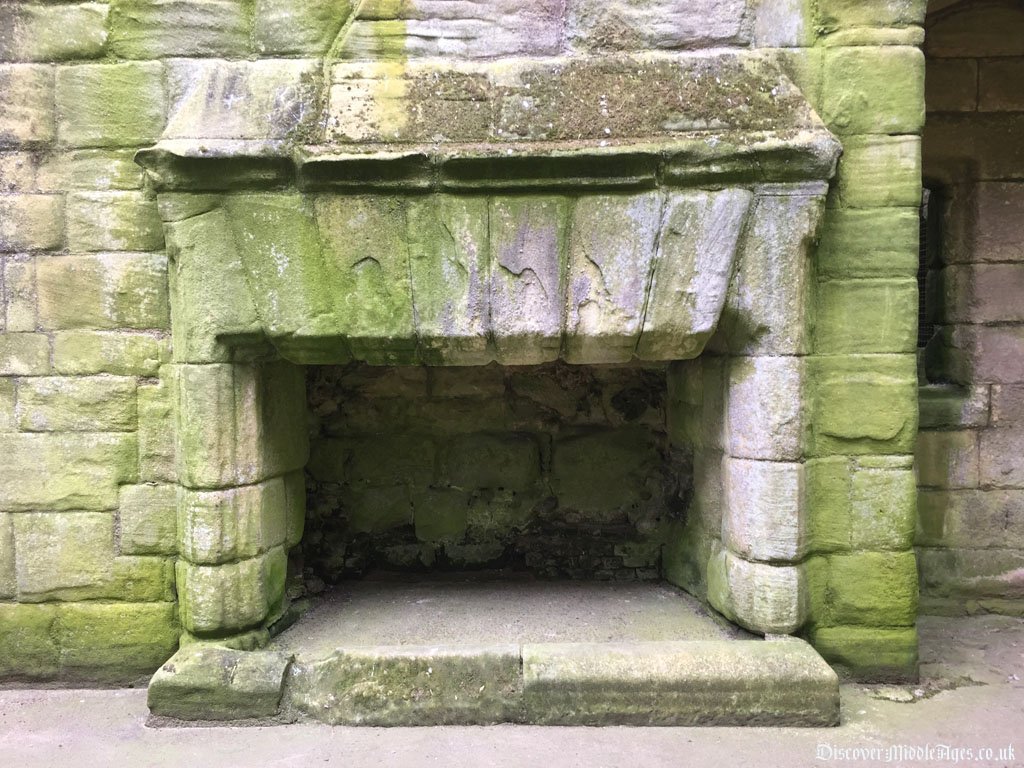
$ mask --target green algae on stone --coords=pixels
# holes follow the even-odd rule
[[[156,376],[161,365],[170,359],[170,346],[168,340],[161,335],[129,334],[113,331],[74,330],[54,333],[53,363],[55,372],[64,375],[81,375],[104,374],[144,376]]]
[[[917,614],[918,580],[914,552],[859,552],[850,554],[836,554],[829,557],[829,611],[834,624],[892,627],[913,625]]]
[[[0,106],[0,146],[17,146],[48,143],[55,138],[55,116],[53,99],[54,85],[54,76],[52,68],[41,65],[19,64],[0,64],[0,90],[6,95]],[[6,5],[1,8],[11,8],[14,6]]]
[[[99,376],[94,377],[35,377],[21,380],[18,385],[19,405],[18,416],[19,430],[26,432],[133,432],[138,424],[135,399],[137,383],[133,377]]]
[[[164,237],[155,202],[139,192],[127,191],[98,192],[76,192],[68,196],[66,207],[66,220],[68,247],[73,252],[114,251],[153,251],[162,250],[164,246]]]
[[[810,634],[811,642],[827,661],[852,678],[867,682],[878,682],[893,681],[899,682],[916,681],[918,676],[918,641],[916,628],[912,627],[890,629],[884,628],[849,626],[816,627]]]
[[[114,515],[110,512],[77,512],[43,513],[32,512],[17,514],[14,519],[15,541],[18,553],[16,573],[19,599],[24,602],[38,602],[59,599],[72,599],[112,580],[114,552]]]
[[[118,510],[120,552],[127,555],[177,555],[177,488],[173,485],[167,484],[145,483],[145,484],[121,486]]]
[[[162,65],[157,62],[101,64],[59,68],[56,77],[57,136],[61,144],[71,147],[121,147],[145,144],[156,140],[164,126],[165,102]]]
[[[53,604],[27,604],[0,602],[0,680],[29,681],[52,680],[60,671],[60,649],[54,632],[57,616],[57,606]]]
[[[249,11],[246,3],[229,0],[113,0],[110,16],[110,49],[120,59],[159,59],[169,57],[209,57],[218,56],[228,58],[245,57],[249,52]]]
[[[29,61],[52,62],[97,58],[103,55],[108,36],[107,29],[108,7],[106,3],[86,2],[58,6],[23,3],[7,3],[0,6],[0,61]]]

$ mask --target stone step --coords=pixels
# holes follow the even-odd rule
[[[184,648],[155,675],[150,687],[150,709],[157,718],[184,720],[217,719],[270,719],[278,722],[315,721],[336,725],[392,726],[515,723],[559,725],[709,725],[830,726],[839,723],[839,678],[809,644],[796,638],[770,637],[766,640],[417,646],[383,646],[339,649],[317,658],[293,657],[290,663],[278,653]],[[277,712],[267,712],[267,696],[249,698],[235,689],[243,681],[248,690],[277,690]],[[253,686],[252,670],[266,670],[266,686]],[[237,667],[250,671],[242,681],[224,671]],[[203,715],[201,701],[206,699],[208,715]]]

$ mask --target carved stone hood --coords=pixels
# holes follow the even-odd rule
[[[266,339],[285,357],[299,363],[365,360],[375,363],[532,364],[557,359],[583,363],[684,359],[698,355],[718,324],[739,252],[759,249],[765,228],[798,226],[781,207],[757,204],[766,195],[823,196],[841,148],[770,57],[735,51],[694,54],[641,54],[471,61],[428,58],[404,62],[344,61],[326,65],[310,61],[196,62],[179,71],[174,112],[161,142],[137,155],[159,192],[174,267],[172,300],[178,307],[176,344],[200,344],[203,333],[231,346]],[[213,296],[205,282],[222,286]]]

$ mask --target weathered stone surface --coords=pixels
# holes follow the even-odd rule
[[[144,482],[172,482],[176,479],[174,423],[172,409],[172,386],[164,381],[154,385],[149,384],[140,386],[137,391],[139,479]]]
[[[814,349],[820,353],[837,354],[903,353],[911,352],[916,348],[919,294],[916,279],[896,280],[840,280],[819,282],[816,291],[816,321],[814,327]]]
[[[524,696],[527,722],[550,725],[798,725],[832,725],[839,721],[839,687],[836,675],[805,641],[790,638],[766,641],[713,641],[582,644],[529,644],[523,646]]]
[[[43,377],[23,379],[18,383],[18,422],[20,431],[27,432],[133,432],[137,424],[135,396],[136,392],[136,379],[125,377],[104,376],[100,377]]]
[[[61,198],[55,195],[17,195],[0,195],[0,252],[12,252],[61,249],[64,242],[64,213]]]
[[[347,527],[353,534],[366,533],[377,533],[398,527],[412,525],[414,520],[412,504],[408,486],[389,486],[385,487],[353,488],[343,496],[343,502],[349,513]],[[424,528],[424,519],[421,515],[420,528]]]
[[[573,208],[569,222],[566,333],[563,356],[568,362],[607,363],[629,361],[633,356],[639,339],[652,264],[660,235],[664,202],[663,195],[657,192],[627,197],[597,196],[580,198]]]
[[[457,543],[464,538],[468,526],[469,494],[457,488],[447,488],[439,489],[429,488],[421,490],[414,487],[412,491],[413,516],[416,538],[420,541],[430,543]]]
[[[120,59],[154,59],[177,56],[184,57],[243,57],[249,53],[249,13],[244,4],[227,0],[114,0],[110,21],[110,49]]]
[[[943,327],[930,341],[926,353],[926,366],[929,378],[968,385],[975,382],[1010,384],[1024,382],[1024,326],[1012,325],[993,326],[961,325]]]
[[[833,49],[827,52],[824,58],[822,117],[827,125],[845,136],[860,134],[912,134],[921,132],[925,118],[924,84],[925,67],[923,54],[917,47],[891,46],[878,47],[859,46]]]
[[[991,414],[993,427],[1007,427],[1024,424],[1024,384],[1014,385],[1005,385],[1001,384],[991,387]]]
[[[0,432],[7,432],[16,431],[16,415],[15,411],[16,395],[15,380],[11,378],[0,378]]]
[[[921,188],[921,140],[912,136],[879,137],[875,136],[855,136],[844,140],[844,154],[841,161],[836,189],[830,200],[831,205],[849,208],[894,207],[915,207],[920,204]]]
[[[729,362],[729,378],[727,398],[728,438],[727,448],[733,457],[776,461],[791,461],[800,458],[804,443],[805,424],[804,419],[804,367],[802,357],[738,357]]]
[[[710,559],[708,566],[708,600],[714,608],[733,621],[755,632],[765,633],[792,634],[805,623],[807,611],[806,585],[802,567],[793,565],[780,566],[748,561],[719,546]]]
[[[635,353],[643,359],[684,359],[697,356],[718,324],[736,257],[738,243],[752,200],[750,192],[740,189],[728,189],[717,192],[683,192],[670,194],[663,217],[663,229],[649,290],[642,331]]]
[[[842,278],[890,278],[915,276],[919,265],[918,241],[920,228],[920,214],[917,208],[887,208],[874,209],[831,209],[827,211],[822,229],[816,264],[819,278],[831,279]]]
[[[852,626],[831,626],[812,629],[810,636],[811,642],[827,661],[855,679],[874,682],[893,681],[917,681],[918,672],[917,632],[914,627],[894,629]]]
[[[943,258],[947,263],[980,262],[1018,262],[1020,257],[1018,224],[1024,212],[1024,185],[1017,182],[979,182],[971,186],[974,199],[955,198],[952,202],[963,218],[951,220],[949,228],[949,241],[943,249]]]
[[[85,192],[70,194],[67,199],[66,212],[67,242],[71,252],[117,251],[160,251],[164,245],[163,233],[155,202],[136,192],[117,191],[113,192]]]
[[[921,0],[836,0],[822,0],[815,6],[816,14],[815,19],[822,31],[827,33],[850,27],[866,26],[871,27],[893,27],[923,24],[926,3]]]
[[[35,273],[35,260],[31,259],[25,261],[5,260],[2,271],[2,278],[6,302],[5,332],[31,332],[36,330]]]
[[[886,627],[913,626],[916,619],[918,596],[917,571],[913,552],[891,553],[862,552],[848,555],[833,555],[829,557],[829,610],[834,623],[845,625],[864,625]]]
[[[979,462],[978,433],[973,430],[960,430],[956,431],[920,431],[917,442],[916,462],[919,484],[924,487],[947,488],[973,488],[979,485]]]
[[[267,651],[243,651],[202,644],[182,648],[155,673],[148,687],[147,703],[153,715],[189,721],[230,720],[274,717],[278,711],[286,670],[290,661],[285,654]]]
[[[818,552],[848,551],[851,547],[851,500],[853,468],[849,456],[831,456],[805,461],[806,520],[813,551]]]
[[[261,54],[278,55],[298,54],[319,55],[327,52],[352,11],[352,0],[255,0],[253,42],[256,51]]]
[[[0,89],[5,95],[0,107],[0,146],[17,146],[52,142],[55,136],[54,93],[54,76],[51,67],[23,64],[0,64]],[[0,48],[4,43],[0,37]]]
[[[1024,566],[1024,555],[1020,548],[1009,549],[988,547],[979,549],[969,546],[952,548],[944,546],[940,548],[919,547],[917,551],[923,606],[936,599],[960,604],[962,609],[965,603],[992,598],[1014,600],[1024,597],[1024,587],[1021,583],[1020,575]]]
[[[994,421],[997,410],[987,384],[966,387],[944,384],[929,384],[919,388],[920,426],[922,430],[931,429],[981,427],[989,425],[991,408]]]
[[[937,546],[979,548],[986,547],[995,548],[1013,546],[1024,547],[1024,535],[1020,521],[1024,519],[1024,489],[964,489],[960,490],[922,490],[919,497],[917,543],[922,546]]]
[[[978,108],[979,66],[975,59],[952,59],[926,58],[926,81],[925,100],[929,112],[973,112]]]
[[[170,352],[168,340],[158,335],[96,331],[65,331],[53,334],[54,341],[53,360],[55,372],[64,375],[81,375],[104,374],[147,376],[156,376],[161,365],[169,360]]]
[[[258,484],[216,491],[192,491],[184,488],[180,490],[178,527],[181,555],[194,564],[215,564],[254,557],[284,543],[286,532],[287,509],[284,479],[279,477]]]
[[[63,510],[113,510],[118,506],[118,485],[132,481],[136,473],[136,446],[134,436],[129,433],[115,434],[74,433],[68,434],[44,433],[40,434],[0,434],[0,453],[8,458],[0,465],[0,508],[8,511]]]
[[[489,328],[488,251],[488,199],[438,195],[412,201],[408,209],[409,254],[415,324],[420,356],[427,362],[439,361],[453,365],[486,364],[494,359],[494,351],[489,348],[487,333]]]
[[[48,191],[60,191],[71,189],[94,191],[123,190],[140,190],[143,186],[143,170],[134,160],[134,151],[130,149],[82,149],[65,151],[47,158],[40,170],[38,183]]]
[[[149,603],[172,602],[176,600],[174,559],[166,556],[117,556],[113,562],[113,579],[108,583],[96,585],[94,589],[88,591],[88,596],[98,599],[115,600],[136,603]]]
[[[52,604],[25,604],[0,602],[0,680],[36,681],[53,679],[59,672],[60,652],[54,632],[58,608]]]
[[[10,3],[0,6],[0,60],[33,61],[53,61],[96,58],[103,54],[107,36],[106,23],[109,6],[105,3],[88,2],[79,4],[41,5],[26,3]]]
[[[39,262],[37,266],[39,321],[43,328],[59,330],[77,328],[111,329],[116,328],[145,329],[162,329],[168,326],[169,312],[166,284],[167,258],[161,253],[103,253],[90,255],[50,257]]]
[[[120,501],[118,511],[120,553],[127,555],[172,555],[178,553],[177,538],[177,490],[174,485],[147,483],[138,485],[125,485],[120,488]]]
[[[76,591],[88,590],[113,578],[114,539],[114,515],[110,513],[45,512],[41,513],[21,513],[14,515],[17,578],[19,599],[24,602],[44,601],[58,599],[74,599]]]
[[[470,435],[453,440],[448,447],[445,457],[445,476],[451,485],[465,489],[496,488],[515,490],[525,490],[540,479],[541,460],[537,442],[529,435],[513,435],[500,436]]]
[[[934,274],[937,279],[934,289],[935,302],[931,307],[931,319],[939,322],[983,324],[988,323],[1024,323],[1024,310],[1021,306],[1020,297],[1024,290],[1024,264],[976,264],[972,265],[950,265]]]
[[[61,144],[78,147],[106,146],[119,147],[150,143],[158,137],[164,124],[165,101],[163,83],[163,67],[157,62],[85,65],[58,69],[56,79],[57,136]]]
[[[457,648],[385,647],[339,650],[323,660],[297,658],[290,671],[285,696],[288,707],[309,718],[335,725],[362,725],[379,726],[485,724],[520,721],[522,717],[522,682],[518,646],[461,646]]]
[[[568,214],[566,201],[560,197],[494,198],[489,207],[491,258],[489,280],[491,333],[495,336],[498,361],[507,364],[539,364],[557,359],[561,343],[563,306],[561,301],[564,266],[565,242]]]
[[[318,116],[316,81],[320,70],[317,62],[305,59],[247,61],[199,60],[177,60],[168,66],[169,119],[163,137],[167,139],[283,139],[296,137],[297,133],[310,128]]]
[[[14,533],[11,515],[7,513],[0,513],[0,600],[10,600],[15,598],[17,593],[17,587],[15,563]]]
[[[182,627],[195,634],[226,634],[251,628],[260,624],[283,599],[284,571],[287,559],[282,547],[257,557],[233,563],[211,566],[194,565],[185,560],[177,560],[176,572]]]
[[[1012,429],[999,429],[983,431],[980,435],[980,460],[981,466],[980,479],[982,486],[1010,488],[1024,488],[1024,469],[1018,453],[1024,441],[1024,424]]]
[[[759,355],[801,355],[808,351],[807,331],[810,283],[810,250],[821,216],[823,203],[820,194],[800,194],[797,187],[797,193],[762,195],[756,200],[740,251],[736,270],[722,314],[719,333],[711,343],[726,348],[734,354]]]
[[[727,457],[724,461],[724,512],[722,526],[723,543],[732,551],[751,561],[792,562],[802,559],[808,544],[806,512],[804,508],[804,468],[802,464],[777,461],[756,461]]]
[[[29,333],[8,333],[0,335],[0,375],[43,375],[49,372],[50,360],[50,341],[46,335]]]
[[[177,457],[179,478],[187,488],[221,488],[251,484],[302,467],[308,458],[308,444],[304,424],[305,382],[300,369],[285,362],[258,366],[221,364],[175,366],[178,398],[177,415]]]
[[[149,675],[176,650],[180,631],[174,603],[76,603],[59,606],[55,632],[60,648],[60,674],[63,679],[89,681],[107,684],[123,684],[133,682]]]
[[[823,358],[811,358],[808,364],[809,379],[812,383],[811,449],[815,456],[833,453],[895,453],[908,454],[913,452],[917,429],[917,399],[916,362],[913,355],[837,356]]]
[[[917,506],[916,481],[915,474],[904,457],[864,457],[852,477],[851,538],[853,548],[869,550],[905,550],[910,548],[913,542]]]
[[[566,37],[568,45],[588,52],[657,49],[687,49],[722,46],[741,46],[748,43],[750,34],[745,19],[747,8],[743,0],[704,0],[697,2],[682,0],[663,0],[643,5],[615,0],[606,3],[598,0],[572,0],[568,5]]]

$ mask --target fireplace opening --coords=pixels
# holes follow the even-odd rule
[[[684,520],[692,487],[692,452],[670,445],[666,431],[666,364],[572,365],[558,362],[538,366],[384,367],[361,364],[307,367],[307,388],[311,457],[306,469],[307,517],[301,551],[304,584],[311,594],[347,579],[394,573],[500,572],[536,578],[611,581],[654,581],[661,577],[661,549],[666,525]]]

